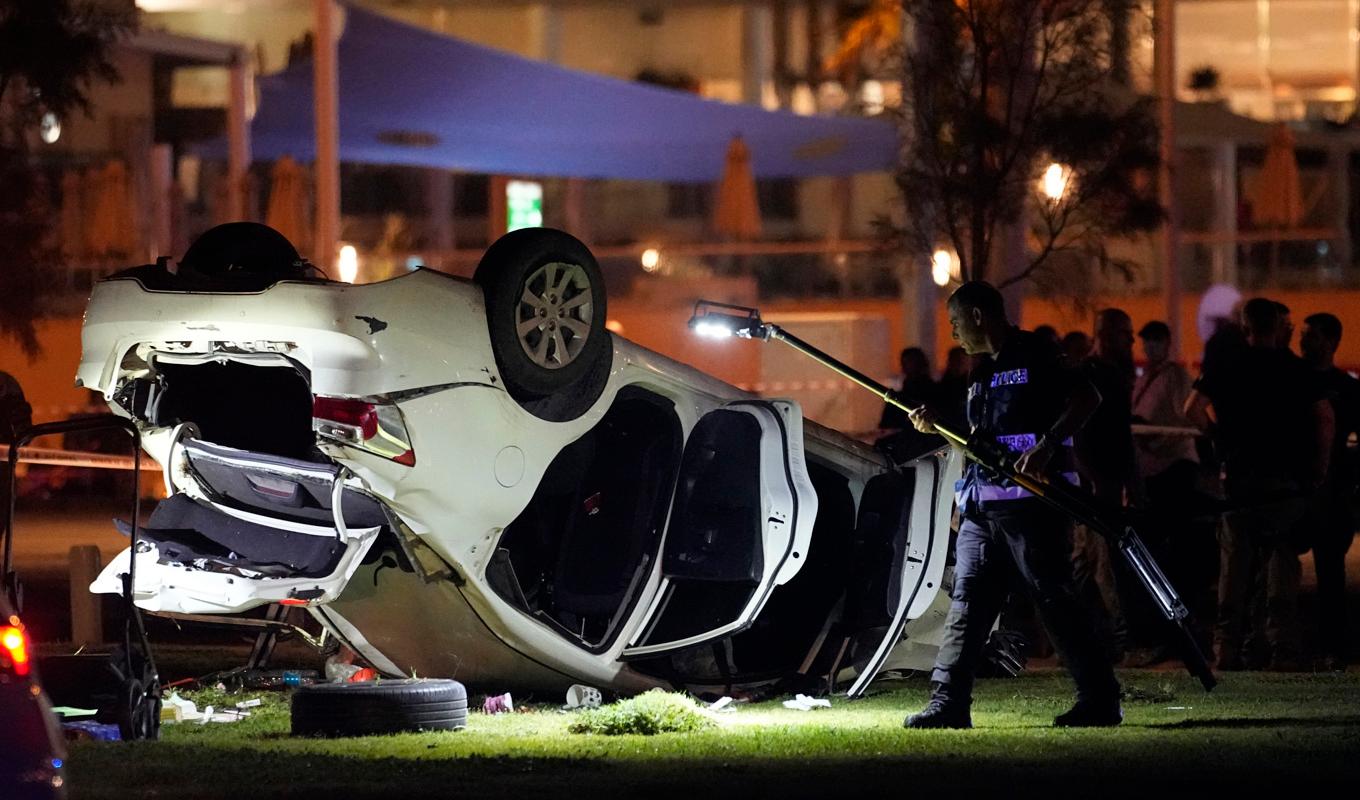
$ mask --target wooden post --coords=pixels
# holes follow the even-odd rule
[[[1233,139],[1217,143],[1215,150],[1214,174],[1216,233],[1223,237],[1223,241],[1215,245],[1213,253],[1213,283],[1237,284],[1237,274],[1238,228],[1237,221],[1238,205],[1237,182],[1237,143]]]
[[[942,355],[936,333],[937,305],[942,291],[934,282],[931,269],[932,250],[928,242],[926,252],[918,252],[916,246],[908,246],[899,267],[899,297],[903,324],[904,344],[918,346],[938,361]],[[917,28],[911,15],[903,10],[902,17],[903,49],[909,53],[920,53],[932,45],[927,36]],[[903,116],[914,114],[914,108],[911,82],[914,77],[908,70],[902,69]],[[907,212],[927,220],[933,217],[938,211],[929,204],[915,198]],[[912,120],[909,116],[899,123],[909,136],[913,130]],[[931,229],[929,222],[922,227]]]
[[[1174,0],[1156,0],[1154,23],[1155,30],[1154,67],[1158,103],[1160,138],[1159,200],[1166,215],[1159,241],[1162,271],[1162,288],[1165,318],[1171,333],[1171,360],[1185,361],[1184,345],[1181,333],[1181,277],[1177,263],[1179,243],[1179,219],[1174,186],[1176,163],[1176,138],[1174,120],[1176,85],[1174,22]]]
[[[590,242],[591,234],[588,225],[588,217],[585,212],[586,194],[586,180],[579,178],[568,178],[565,183],[564,200],[564,219],[567,231],[584,242]]]
[[[335,0],[315,0],[314,77],[316,154],[315,165],[315,195],[316,203],[314,249],[315,264],[328,272],[334,270],[340,233],[340,174],[338,150],[338,32]]]
[[[742,102],[758,106],[763,105],[764,89],[771,76],[772,43],[772,15],[769,7],[758,4],[742,5],[742,48],[741,55],[742,77]]]
[[[93,545],[72,546],[69,551],[70,600],[71,614],[71,641],[76,644],[98,644],[104,641],[102,621],[101,596],[91,592],[89,586],[98,576],[102,568],[102,559],[98,547]]]
[[[249,220],[251,216],[249,209],[248,171],[252,159],[249,130],[248,98],[252,77],[247,51],[242,48],[237,50],[234,60],[229,67],[229,91],[227,115],[228,155],[228,216],[233,220]]]
[[[168,144],[156,144],[152,146],[150,162],[150,200],[151,216],[149,250],[153,261],[156,257],[174,254],[173,239],[173,208],[174,204],[173,157],[172,146]]]
[[[1348,269],[1352,266],[1354,244],[1351,238],[1350,222],[1351,206],[1351,173],[1350,166],[1351,152],[1349,146],[1333,144],[1329,150],[1328,159],[1329,181],[1333,199],[1333,225],[1337,230],[1334,256],[1342,269]]]
[[[455,246],[453,178],[450,172],[441,168],[432,168],[427,170],[427,193],[430,234],[430,239],[434,250],[444,253],[454,250]]]
[[[506,189],[510,178],[502,175],[491,175],[488,181],[488,235],[487,242],[488,246],[507,232],[508,225]]]

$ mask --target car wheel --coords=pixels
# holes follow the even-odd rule
[[[180,271],[188,271],[204,277],[235,278],[252,275],[301,276],[305,272],[301,265],[302,259],[293,244],[279,232],[266,225],[253,222],[232,222],[218,225],[202,233],[179,260]]]
[[[554,417],[574,418],[595,402],[604,383],[594,379],[613,351],[605,326],[606,296],[602,272],[586,245],[568,234],[550,228],[531,228],[510,232],[493,244],[482,258],[473,278],[484,291],[489,333],[496,362],[508,392],[527,407],[553,394],[571,394],[570,409],[555,403]]]
[[[123,694],[118,712],[118,724],[121,737],[125,740],[154,740],[158,738],[160,709],[162,701],[157,697],[149,696],[145,684],[135,679],[130,679],[123,684],[122,689]]]
[[[460,730],[467,726],[468,703],[465,687],[457,681],[442,679],[408,679],[304,686],[294,692],[291,702],[291,732],[299,736],[360,736],[424,730]]]

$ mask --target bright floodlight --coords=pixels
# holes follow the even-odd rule
[[[937,249],[932,256],[932,279],[937,285],[942,287],[947,285],[953,277],[953,258],[947,250]]]
[[[764,338],[766,334],[765,327],[757,309],[709,301],[701,300],[697,304],[688,325],[697,335],[714,339],[726,339],[734,336],[744,338]]]
[[[734,335],[734,331],[732,327],[721,322],[706,320],[697,320],[692,326],[693,331],[698,335],[706,338],[717,339],[721,339],[730,338]]]
[[[340,250],[338,261],[339,278],[344,282],[353,283],[357,279],[358,269],[358,259],[356,247],[350,245],[343,245]]]
[[[1050,163],[1044,172],[1041,181],[1041,190],[1048,199],[1055,202],[1061,199],[1067,190],[1071,175],[1071,169],[1059,163]]]
[[[48,144],[54,144],[60,138],[62,131],[62,126],[59,118],[53,112],[45,112],[41,118],[40,133],[40,137],[42,141]]]
[[[641,255],[641,265],[644,270],[648,272],[655,272],[659,266],[660,260],[660,255],[659,250],[652,248],[647,248]]]

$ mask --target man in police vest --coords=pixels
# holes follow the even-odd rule
[[[1069,522],[1065,515],[1011,482],[970,462],[955,494],[961,513],[951,605],[943,643],[932,676],[932,695],[926,708],[904,720],[907,728],[971,728],[970,710],[975,670],[1003,602],[1013,573],[1019,574],[1078,689],[1075,707],[1054,719],[1059,727],[1115,726],[1121,722],[1120,689],[1086,610],[1076,601],[1069,558]],[[963,284],[949,297],[948,310],[953,336],[975,359],[968,392],[967,420],[973,436],[1005,446],[1016,456],[1016,468],[1024,474],[1047,479],[1074,478],[1071,439],[1101,402],[1098,391],[1077,372],[1064,367],[1060,350],[1051,343],[1009,324],[1000,292],[988,284],[976,281]],[[917,429],[933,433],[936,414],[926,408],[909,415]]]

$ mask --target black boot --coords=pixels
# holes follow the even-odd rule
[[[1071,709],[1055,718],[1054,727],[1116,727],[1122,722],[1123,713],[1117,699],[1112,701],[1100,702],[1079,699]]]
[[[966,729],[972,727],[969,704],[965,702],[951,700],[943,694],[935,693],[924,709],[907,717],[904,721],[904,727],[910,729]]]

